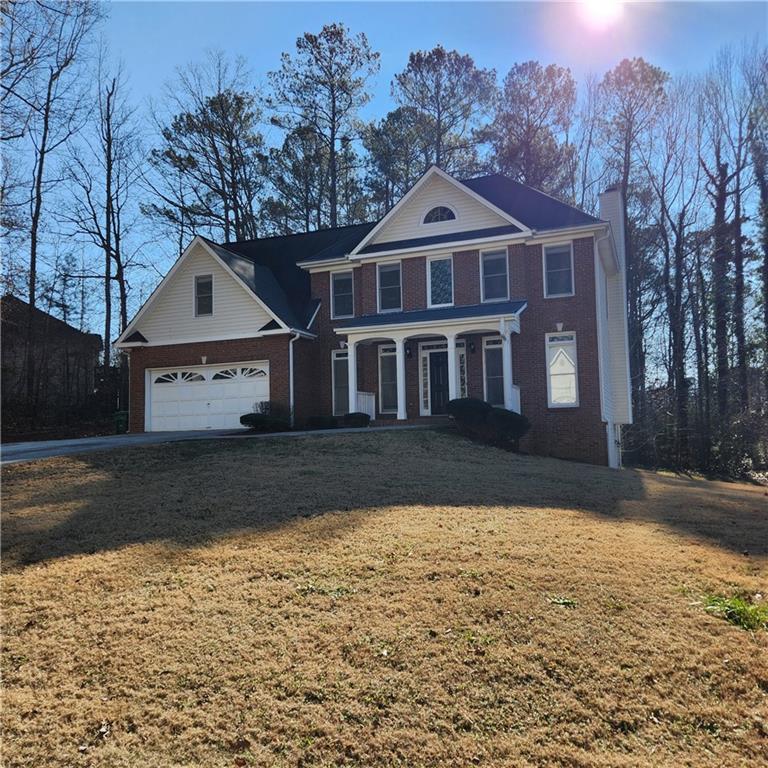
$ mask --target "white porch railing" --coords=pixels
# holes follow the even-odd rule
[[[366,413],[372,420],[375,419],[375,404],[376,396],[374,392],[367,392],[357,391],[357,411],[361,413]]]

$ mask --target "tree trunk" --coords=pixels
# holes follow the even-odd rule
[[[733,248],[735,276],[734,283],[733,314],[734,333],[736,344],[737,378],[739,402],[742,411],[746,411],[748,407],[749,396],[748,387],[748,367],[746,341],[744,301],[745,290],[742,224],[742,211],[740,181],[737,176],[737,184],[734,193]]]
[[[720,161],[718,151],[716,170],[712,192],[714,208],[713,298],[717,384],[717,397],[718,413],[722,423],[728,413],[729,397],[728,323],[729,306],[728,297],[728,237],[726,219],[726,208],[728,177],[728,165]]]

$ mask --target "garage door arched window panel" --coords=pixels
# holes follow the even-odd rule
[[[202,382],[206,380],[204,375],[200,373],[188,371],[184,371],[179,374],[181,381],[185,383],[192,382]]]
[[[247,367],[249,368],[241,368],[241,374],[244,378],[263,377],[268,374],[262,369],[258,368]]]
[[[236,368],[231,368],[218,371],[212,376],[212,380],[224,380],[231,379],[236,377],[238,372]]]
[[[175,383],[178,379],[178,372],[172,372],[170,373],[166,373],[156,377],[154,380],[154,384]]]

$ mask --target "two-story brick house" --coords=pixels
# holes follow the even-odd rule
[[[622,202],[617,189],[601,195],[601,220],[498,174],[459,181],[433,166],[384,218],[377,222],[296,235],[218,244],[197,236],[116,342],[131,358],[131,431],[237,427],[240,416],[265,399],[285,403],[299,425],[308,416],[366,410],[375,420],[407,421],[445,415],[448,400],[462,396],[478,397],[527,415],[533,425],[523,447],[531,452],[618,466],[620,462],[620,426],[631,422],[627,346]]]

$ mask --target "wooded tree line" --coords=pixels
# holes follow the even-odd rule
[[[225,241],[348,225],[381,217],[433,162],[459,178],[496,170],[594,213],[600,190],[617,183],[627,200],[626,245],[632,393],[636,424],[627,434],[626,449],[635,461],[734,473],[765,463],[768,321],[768,62],[765,49],[749,43],[715,53],[706,74],[673,76],[641,58],[625,59],[605,74],[577,83],[567,67],[530,61],[514,63],[503,73],[478,67],[469,54],[437,48],[413,52],[391,83],[391,110],[375,120],[364,119],[380,60],[366,36],[335,23],[302,35],[274,67],[260,91],[246,61],[214,51],[179,70],[162,97],[148,109],[132,100],[127,77],[97,42],[102,7],[94,3],[22,1],[2,3],[4,26],[2,69],[2,218],[5,288],[83,327],[99,316],[107,343],[123,328],[154,263],[157,249],[170,243],[178,255],[196,232]],[[106,343],[105,364],[115,363]]]

